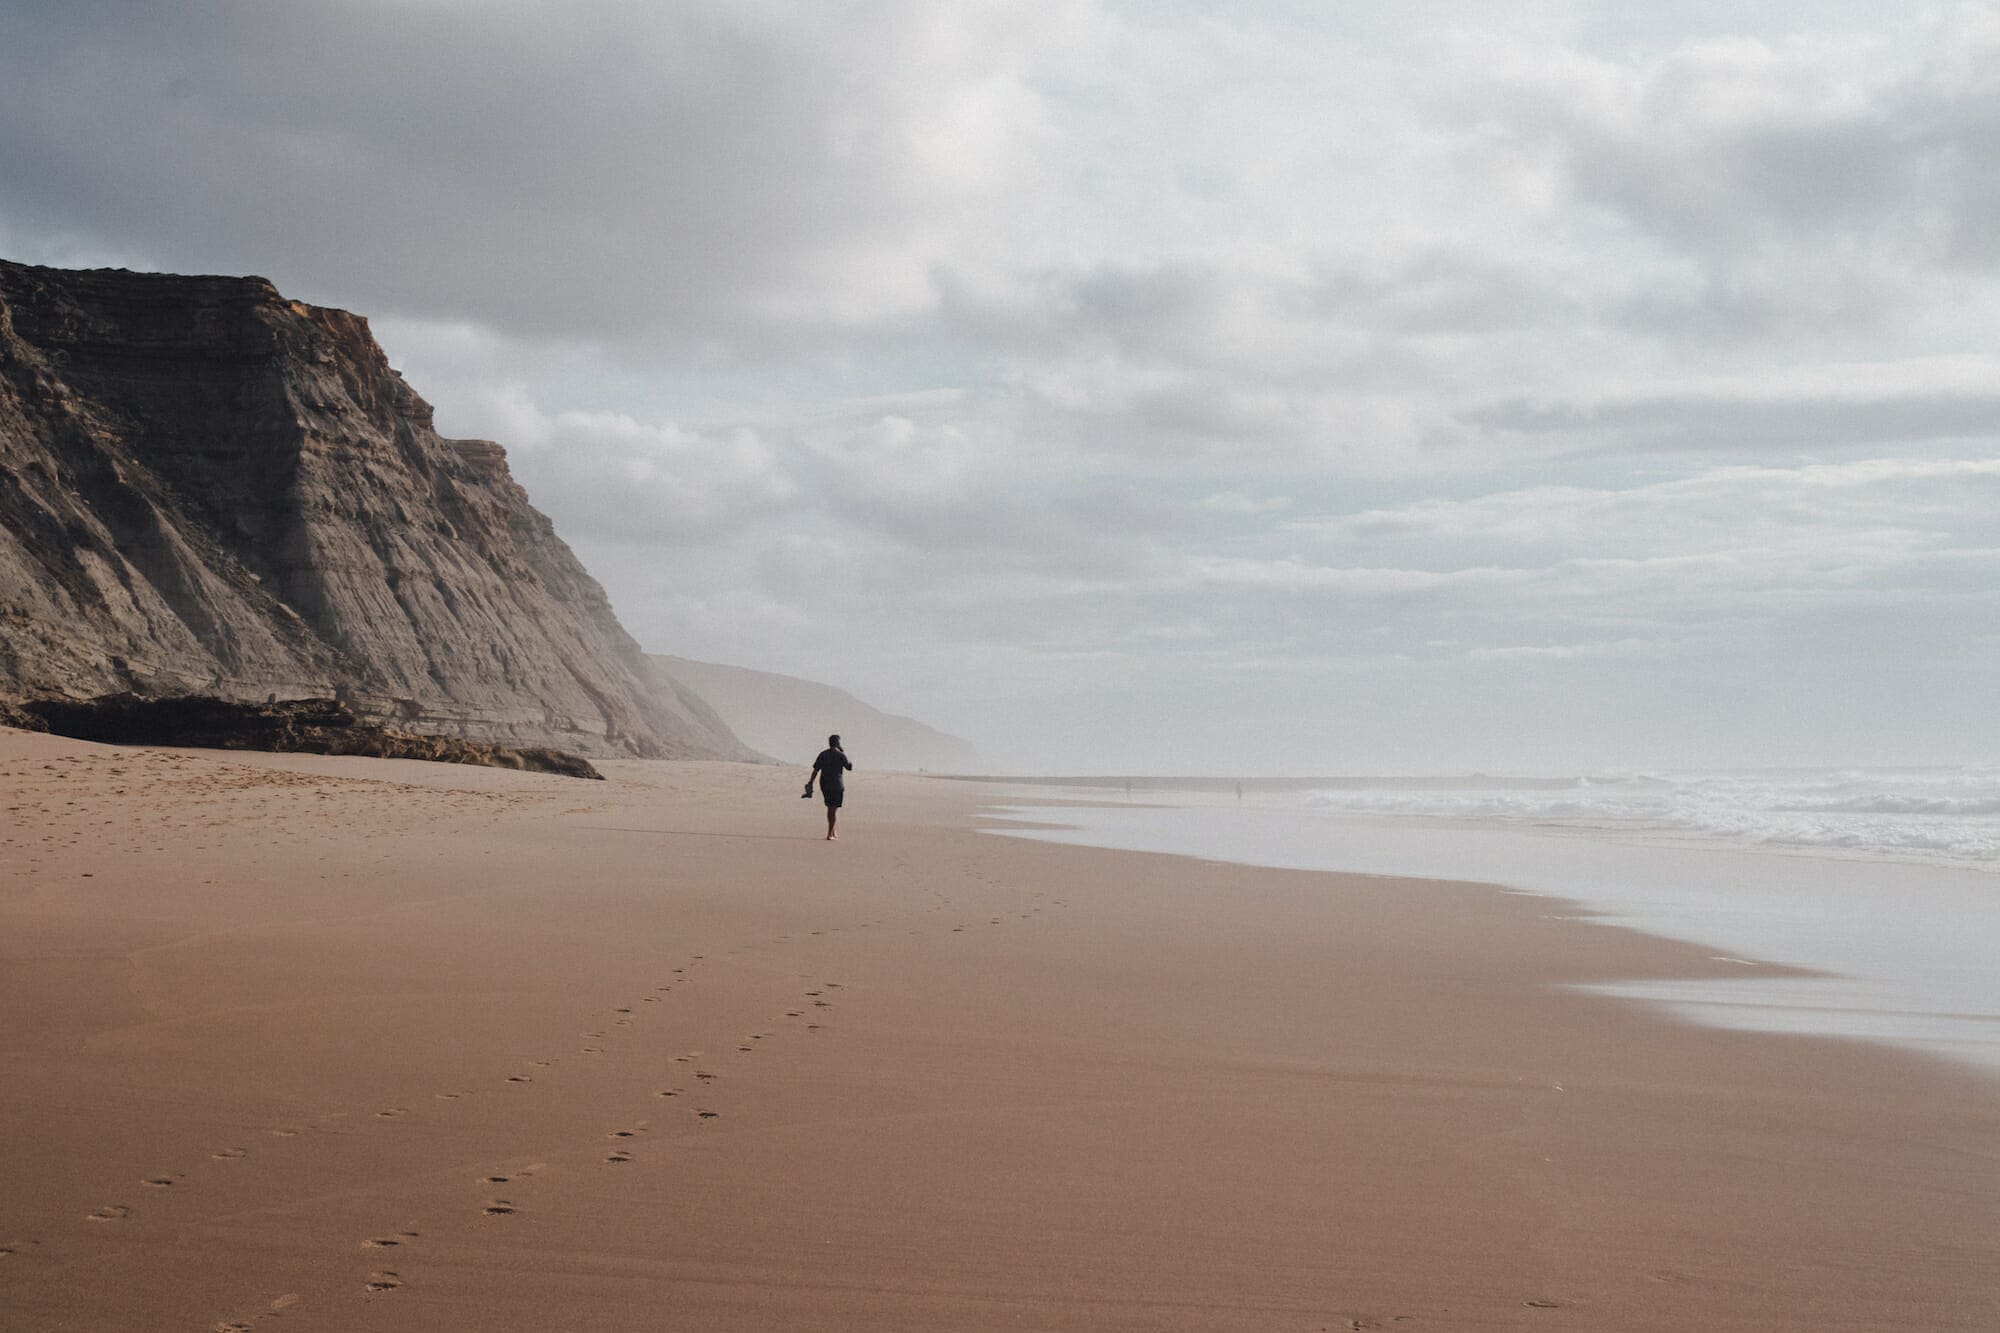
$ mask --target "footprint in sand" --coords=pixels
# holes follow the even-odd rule
[[[240,1160],[247,1156],[247,1151],[240,1148],[226,1148],[212,1153],[211,1158],[215,1160],[226,1161]]]
[[[273,1300],[262,1313],[251,1320],[227,1321],[219,1322],[213,1325],[213,1333],[251,1333],[256,1323],[266,1318],[278,1318],[299,1302],[300,1296],[295,1293],[288,1293]]]
[[[380,1118],[399,1118],[407,1114],[407,1108],[388,1108],[377,1112],[376,1115]]]
[[[705,1109],[700,1109],[696,1111],[697,1117],[704,1120],[713,1119],[719,1117],[719,1112]]]
[[[131,1215],[131,1207],[120,1204],[114,1204],[102,1207],[88,1214],[86,1220],[101,1222],[122,1221]]]
[[[608,1164],[625,1164],[632,1161],[632,1155],[628,1152],[620,1151],[607,1155],[604,1160]]]
[[[399,1275],[392,1271],[379,1271],[371,1275],[366,1285],[366,1290],[377,1293],[395,1290],[402,1285]]]
[[[406,1238],[415,1238],[416,1233],[402,1233],[394,1237],[376,1237],[368,1239],[362,1242],[363,1248],[392,1248],[399,1247]]]
[[[509,1216],[515,1214],[518,1209],[508,1200],[493,1200],[488,1203],[483,1210],[485,1215],[490,1217]]]
[[[506,1081],[510,1083],[519,1084],[531,1083],[533,1080],[531,1076],[521,1075],[509,1076]]]

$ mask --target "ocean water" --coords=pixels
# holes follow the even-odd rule
[[[1690,841],[1767,850],[1840,854],[2000,871],[2000,768],[1777,770],[1610,775],[1536,781],[1533,786],[1507,786],[1504,779],[1471,780],[1463,787],[1388,785],[1304,790],[1304,803],[1326,811],[1478,819],[1513,826],[1555,827],[1598,836]]]
[[[1274,866],[1472,880],[1551,898],[1551,914],[1585,912],[1711,948],[1717,958],[1777,962],[1812,971],[1811,977],[1631,983],[1594,989],[1668,1007],[1687,1019],[1719,1026],[1814,1033],[1900,1044],[2000,1072],[2000,768],[1797,770],[1635,774],[1517,780],[1490,777],[1247,782],[1240,800],[1226,781],[1135,780],[1128,799],[1121,779],[1042,789],[1043,794],[1109,803],[1092,807],[1004,806],[1001,816],[1069,825],[1061,829],[996,829],[1016,836]]]

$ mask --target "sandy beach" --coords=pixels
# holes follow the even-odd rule
[[[411,762],[115,749],[0,730],[0,1326],[10,1330],[1991,1329],[2000,1326],[2000,1099],[1991,1079],[1913,1054],[1819,1038],[1710,1031],[1565,985],[1715,972],[1705,950],[1574,918],[1561,904],[1475,885],[1282,871],[997,838],[978,832],[980,790],[916,777],[857,774],[833,846],[793,770],[742,765],[610,763],[605,783]]]

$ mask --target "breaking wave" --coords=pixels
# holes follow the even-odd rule
[[[1508,785],[1502,780],[1481,777],[1456,787],[1435,781],[1315,790],[1306,797],[1312,808],[1351,813],[1489,821],[1614,834],[1693,837],[1746,845],[1923,860],[2000,870],[2000,767],[1938,769],[1779,770],[1606,775]]]

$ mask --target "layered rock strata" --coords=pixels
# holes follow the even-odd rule
[[[121,690],[149,696],[200,693],[241,700],[335,696],[364,718],[481,740],[642,757],[755,757],[695,695],[659,684],[596,583],[510,475],[500,445],[439,437],[429,407],[389,364],[361,316],[286,300],[264,279],[57,270],[0,262],[0,694],[87,697]]]

